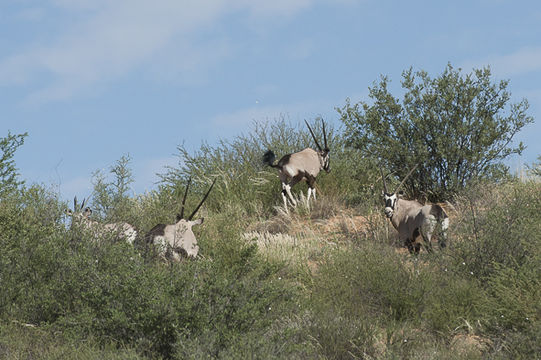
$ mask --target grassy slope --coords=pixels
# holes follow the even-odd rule
[[[540,352],[540,255],[539,218],[530,215],[541,212],[539,183],[511,183],[492,187],[489,196],[478,189],[455,199],[452,217],[451,246],[446,251],[412,257],[395,242],[396,234],[376,207],[345,207],[342,200],[332,196],[321,196],[311,210],[302,206],[288,215],[279,210],[267,219],[234,221],[225,213],[210,217],[200,235],[204,258],[171,267],[137,260],[134,264],[118,264],[125,256],[136,257],[122,243],[78,248],[84,257],[54,263],[72,274],[61,281],[71,287],[63,300],[63,288],[47,294],[58,282],[52,280],[36,294],[27,290],[25,301],[4,309],[5,320],[0,333],[0,354],[6,358],[75,358],[126,358],[151,356],[237,358],[252,355],[263,358],[448,358],[531,358]],[[86,256],[103,263],[103,268],[86,262]],[[41,254],[39,261],[56,261]],[[80,288],[79,282],[85,282],[90,289]],[[55,314],[59,306],[64,315]],[[57,250],[44,247],[41,252]],[[107,253],[98,251],[107,246]]]
[[[193,155],[181,148],[181,166],[164,174],[162,187],[154,192],[130,199],[102,180],[97,186],[93,203],[96,220],[128,220],[143,233],[159,222],[172,222],[188,176],[194,179],[186,209],[193,209],[214,176],[219,180],[199,215],[205,217],[205,223],[195,230],[201,250],[201,258],[176,264],[163,264],[140,241],[136,249],[113,237],[96,240],[83,231],[65,229],[64,205],[55,193],[38,186],[27,187],[0,202],[0,358],[14,359],[25,358],[215,358],[236,359],[243,358],[408,359],[537,358],[541,352],[541,219],[541,187],[539,182],[486,184],[465,190],[451,201],[450,246],[445,251],[411,257],[396,241],[396,233],[381,213],[377,168],[371,161],[344,147],[330,129],[329,142],[333,151],[333,171],[318,178],[318,199],[310,209],[302,205],[288,215],[275,206],[281,203],[276,173],[261,166],[260,156],[268,146],[280,154],[308,145],[310,141],[303,130],[281,123],[212,148],[206,145]],[[295,192],[307,189],[304,184],[297,186]]]

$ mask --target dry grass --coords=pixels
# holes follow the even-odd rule
[[[306,263],[313,255],[319,251],[321,244],[321,240],[314,236],[296,236],[282,233],[256,232],[248,232],[243,234],[246,240],[255,241],[258,246],[260,252],[265,255],[268,259],[285,262],[291,265],[296,265]]]

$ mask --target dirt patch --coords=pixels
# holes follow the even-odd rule
[[[459,334],[454,336],[451,342],[451,347],[457,354],[464,355],[472,355],[481,356],[485,352],[489,350],[490,344],[490,340],[481,337],[476,335],[466,334]]]

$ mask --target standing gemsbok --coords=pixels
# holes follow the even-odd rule
[[[287,199],[289,198],[294,207],[298,204],[291,193],[291,188],[300,181],[305,180],[308,185],[308,190],[307,201],[309,202],[311,196],[316,199],[315,181],[317,176],[321,170],[325,170],[327,173],[330,172],[330,164],[329,151],[325,129],[325,123],[322,119],[322,126],[324,141],[324,148],[321,148],[309,124],[305,121],[318,149],[317,151],[311,148],[307,148],[301,151],[292,154],[284,155],[275,165],[274,163],[276,156],[270,149],[263,156],[263,162],[268,165],[279,170],[279,176],[282,186],[282,197],[284,202],[284,206],[287,212]]]
[[[174,261],[179,261],[184,257],[191,257],[195,258],[198,254],[199,250],[195,236],[192,230],[192,226],[202,224],[205,218],[201,218],[192,221],[192,219],[207,198],[217,180],[215,179],[207,192],[197,207],[187,219],[184,219],[184,211],[185,203],[191,181],[191,177],[188,181],[182,202],[181,211],[176,217],[176,223],[172,224],[159,224],[155,226],[146,234],[145,239],[147,243],[157,246],[158,254],[165,259],[170,259]]]
[[[409,171],[409,172],[392,194],[388,191],[383,171],[380,167],[384,188],[383,196],[385,201],[385,214],[399,234],[399,240],[407,246],[410,253],[419,254],[421,243],[418,241],[420,236],[425,243],[425,247],[429,253],[432,249],[431,244],[431,239],[435,229],[439,225],[441,230],[437,240],[441,249],[446,246],[446,231],[449,225],[449,220],[448,216],[442,207],[436,204],[423,205],[414,200],[405,200],[401,198],[402,192],[398,193],[398,191],[417,166],[417,165]]]
[[[137,236],[137,232],[133,226],[125,222],[119,222],[103,224],[90,219],[92,211],[89,207],[85,207],[85,198],[80,206],[78,206],[77,197],[74,197],[74,208],[72,212],[71,208],[67,210],[67,214],[72,217],[72,226],[79,227],[87,231],[91,232],[96,239],[112,234],[116,235],[120,238],[125,239],[128,243],[133,244]]]

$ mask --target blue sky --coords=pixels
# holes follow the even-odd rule
[[[294,122],[321,116],[338,126],[339,120],[334,108],[342,106],[347,96],[354,101],[367,100],[368,87],[382,74],[387,75],[398,90],[402,71],[411,67],[426,70],[433,78],[443,71],[448,62],[465,73],[490,64],[495,80],[509,79],[514,103],[526,97],[530,104],[529,114],[537,120],[518,136],[528,146],[522,157],[512,161],[531,163],[541,154],[541,56],[541,4],[537,1],[475,0],[463,1],[281,0],[194,0],[0,0],[0,134],[29,132],[29,136],[15,157],[23,178],[30,182],[58,185],[64,198],[89,196],[91,189],[91,173],[99,169],[107,170],[123,155],[130,154],[135,178],[134,190],[138,193],[154,188],[155,176],[166,165],[176,165],[177,145],[184,144],[189,149],[197,149],[203,140],[212,143],[221,138],[230,138],[249,129],[252,120],[271,120],[283,116]]]

